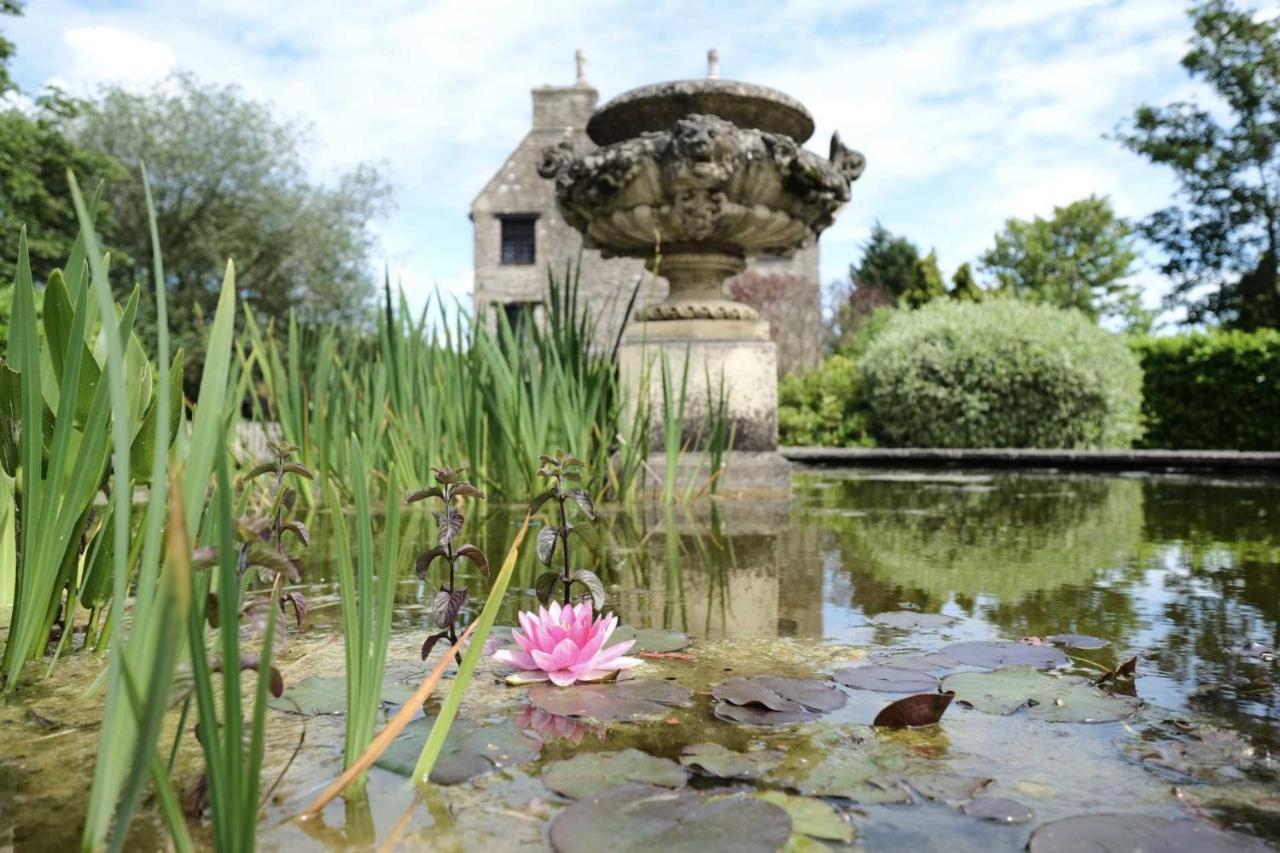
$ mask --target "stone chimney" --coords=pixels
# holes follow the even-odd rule
[[[582,49],[575,52],[575,85],[565,87],[545,86],[532,89],[533,113],[533,129],[553,129],[584,128],[597,105],[598,93],[586,80],[585,71],[586,59]]]

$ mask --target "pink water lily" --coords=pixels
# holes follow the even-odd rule
[[[605,644],[616,628],[619,620],[611,613],[594,619],[590,600],[571,606],[552,602],[548,608],[540,608],[537,613],[522,611],[518,614],[521,629],[512,630],[512,635],[519,648],[499,650],[492,655],[496,660],[524,671],[521,675],[523,681],[549,680],[559,686],[569,686],[578,681],[599,681],[642,663],[639,659],[622,656],[635,644],[634,640],[625,641],[605,648]]]

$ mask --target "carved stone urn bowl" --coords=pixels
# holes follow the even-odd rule
[[[865,160],[833,136],[829,160],[800,147],[813,131],[813,120],[803,106],[789,96],[766,87],[709,78],[658,84],[622,94],[594,113],[586,132],[600,147],[579,157],[567,141],[547,150],[538,172],[555,182],[558,208],[568,223],[582,232],[586,244],[608,256],[639,257],[671,283],[668,299],[647,309],[645,320],[758,319],[755,310],[725,296],[724,281],[744,268],[748,257],[763,254],[787,256],[815,241],[849,197],[849,184],[861,174]]]

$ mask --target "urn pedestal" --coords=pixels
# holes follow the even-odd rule
[[[681,446],[703,446],[715,419],[724,418],[732,432],[732,450],[717,484],[720,492],[787,489],[790,485],[790,464],[777,453],[777,374],[776,345],[770,340],[768,323],[760,320],[722,320],[688,319],[633,322],[626,331],[619,352],[619,367],[630,422],[637,406],[647,406],[650,419],[649,443],[651,464],[645,484],[661,489],[664,475],[663,361],[667,366],[673,403],[679,397],[682,381],[686,387]],[[683,452],[677,474],[677,490],[683,490],[688,482],[705,482],[711,471],[706,452]]]

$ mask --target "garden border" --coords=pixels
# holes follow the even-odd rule
[[[1280,475],[1280,452],[1209,450],[1058,450],[991,448],[981,449],[780,447],[779,453],[790,462],[815,467],[832,467],[1012,468],[1093,471],[1125,471],[1159,473],[1178,472],[1209,472],[1238,475]]]

